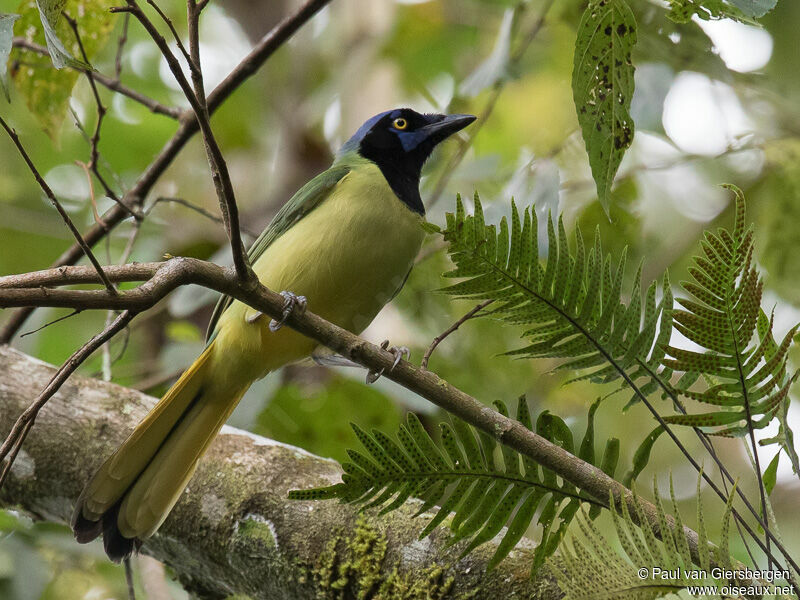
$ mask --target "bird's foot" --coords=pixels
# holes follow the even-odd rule
[[[395,356],[395,359],[392,365],[389,369],[389,372],[393,371],[394,369],[404,357],[407,358],[410,356],[410,351],[407,347],[401,346],[400,347],[394,346],[389,347],[389,340],[384,340],[381,344],[382,350],[387,350]],[[378,380],[384,373],[384,368],[379,371],[368,371],[366,378],[366,383],[371,384]]]
[[[307,300],[305,296],[299,296],[290,291],[283,290],[279,293],[284,299],[284,303],[282,313],[280,320],[272,319],[269,324],[269,329],[272,333],[278,331],[284,324],[293,311],[297,310],[299,314],[303,314],[307,307]],[[251,323],[258,318],[258,315],[251,321],[248,319]]]

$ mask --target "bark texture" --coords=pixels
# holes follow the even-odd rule
[[[226,427],[214,442],[178,504],[157,535],[142,550],[171,566],[185,588],[203,598],[222,598],[239,593],[255,599],[368,598],[392,599],[487,598],[549,599],[561,596],[551,578],[545,575],[533,581],[529,578],[532,546],[523,544],[493,572],[485,573],[485,565],[494,550],[494,541],[459,561],[460,545],[445,549],[448,533],[440,528],[430,539],[416,540],[427,517],[410,518],[416,508],[412,503],[382,518],[373,512],[360,514],[352,507],[332,502],[299,502],[287,500],[287,490],[337,482],[341,471],[336,463],[284,444]],[[134,390],[77,375],[69,380],[42,410],[0,496],[0,505],[19,507],[41,519],[63,523],[69,520],[75,499],[88,478],[150,408],[156,400]],[[55,368],[5,346],[0,346],[0,436],[5,436],[16,418],[53,374]]]

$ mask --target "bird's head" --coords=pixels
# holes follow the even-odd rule
[[[380,169],[399,198],[417,212],[424,213],[418,189],[422,167],[437,145],[475,120],[476,116],[463,114],[422,114],[408,108],[400,108],[380,113],[367,120],[342,148],[340,155],[355,151],[361,156],[375,163]]]

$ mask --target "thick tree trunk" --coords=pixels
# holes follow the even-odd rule
[[[551,579],[546,577],[531,581],[528,576],[532,558],[531,544],[523,544],[491,574],[484,567],[494,548],[493,541],[459,561],[460,545],[445,550],[448,533],[440,528],[430,539],[416,540],[427,517],[410,518],[417,507],[412,503],[386,516],[359,513],[351,507],[333,502],[299,502],[287,500],[287,490],[337,482],[341,471],[337,464],[290,446],[226,427],[210,448],[188,488],[158,534],[144,545],[143,551],[170,565],[186,588],[203,598],[219,598],[242,593],[254,599],[358,598],[411,599],[464,598],[547,599],[561,596]],[[62,523],[68,521],[74,501],[87,479],[156,401],[136,391],[77,375],[67,382],[41,412],[0,495],[0,504],[19,507],[39,518]],[[6,435],[14,421],[54,373],[53,367],[5,346],[0,346],[0,438]]]

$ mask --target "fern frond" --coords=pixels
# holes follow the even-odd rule
[[[354,424],[353,429],[364,447],[363,451],[348,450],[351,461],[343,464],[342,482],[329,487],[290,491],[289,498],[298,500],[339,499],[343,502],[358,504],[364,508],[381,507],[381,514],[396,509],[411,497],[422,500],[417,516],[439,507],[420,535],[420,539],[427,536],[450,515],[451,543],[467,540],[462,556],[501,533],[502,538],[488,565],[490,570],[509,554],[535,519],[543,528],[542,539],[535,552],[533,570],[537,569],[557,548],[582,502],[601,506],[554,473],[456,418],[441,424],[441,442],[434,441],[413,413],[409,413],[406,421],[399,429],[396,440],[377,430],[367,433]],[[536,432],[572,453],[574,449],[573,434],[562,419],[545,411],[537,417]],[[581,457],[587,460],[594,458],[594,411],[591,411],[586,432],[580,444]],[[601,461],[604,470],[613,476],[617,464],[619,441],[608,443]],[[523,396],[518,403],[517,420],[530,430],[532,423],[526,400]],[[507,406],[498,401],[495,405],[500,414],[508,415]]]
[[[621,597],[643,600],[649,600],[676,593],[688,586],[721,586],[728,582],[718,581],[711,577],[710,564],[715,563],[724,568],[730,568],[735,564],[729,553],[729,526],[735,486],[730,495],[722,523],[722,540],[719,548],[713,548],[702,535],[698,547],[699,562],[705,573],[701,573],[693,563],[682,525],[670,476],[670,494],[676,527],[671,529],[666,525],[671,518],[667,515],[654,480],[654,493],[659,528],[649,524],[638,501],[634,503],[637,520],[643,525],[636,525],[624,503],[620,512],[611,501],[611,511],[617,537],[625,555],[619,554],[593,523],[582,514],[577,519],[581,535],[572,535],[560,549],[558,555],[562,560],[556,574],[559,585],[565,594],[565,600],[616,600]],[[699,530],[704,532],[702,504],[698,495],[697,507]],[[662,539],[656,537],[660,532]]]
[[[665,372],[661,364],[672,327],[672,298],[668,276],[664,277],[661,287],[661,299],[657,301],[657,284],[653,282],[642,294],[641,267],[637,272],[627,304],[621,301],[626,260],[624,250],[618,262],[603,253],[598,231],[588,249],[580,231],[576,230],[572,249],[562,220],[547,219],[547,259],[543,261],[539,254],[538,221],[535,211],[527,207],[521,214],[512,200],[511,223],[504,217],[498,226],[485,224],[480,200],[476,193],[474,214],[468,215],[459,196],[455,214],[448,214],[444,233],[455,268],[444,276],[463,280],[440,291],[460,298],[494,300],[494,309],[483,312],[507,323],[527,327],[523,334],[529,344],[507,354],[518,357],[560,359],[558,369],[580,373],[575,379],[587,378],[605,383],[626,377],[633,381],[646,376],[651,384],[653,375]]]
[[[792,328],[779,344],[773,338],[773,321],[761,309],[763,283],[753,263],[753,229],[746,226],[744,196],[736,186],[726,186],[734,192],[736,216],[733,231],[721,229],[715,233],[707,231],[701,245],[704,255],[695,257],[694,266],[689,268],[692,280],[681,285],[692,297],[678,300],[683,309],[675,309],[673,316],[676,329],[704,350],[696,351],[667,346],[664,364],[673,370],[700,373],[709,384],[703,389],[693,386],[693,382],[679,382],[674,389],[676,393],[714,407],[712,412],[666,417],[666,421],[674,424],[708,428],[712,434],[723,436],[741,436],[748,432],[748,428],[759,429],[766,427],[775,416],[783,414],[788,403],[788,392],[798,373],[789,373],[787,366],[788,352],[798,328]]]

